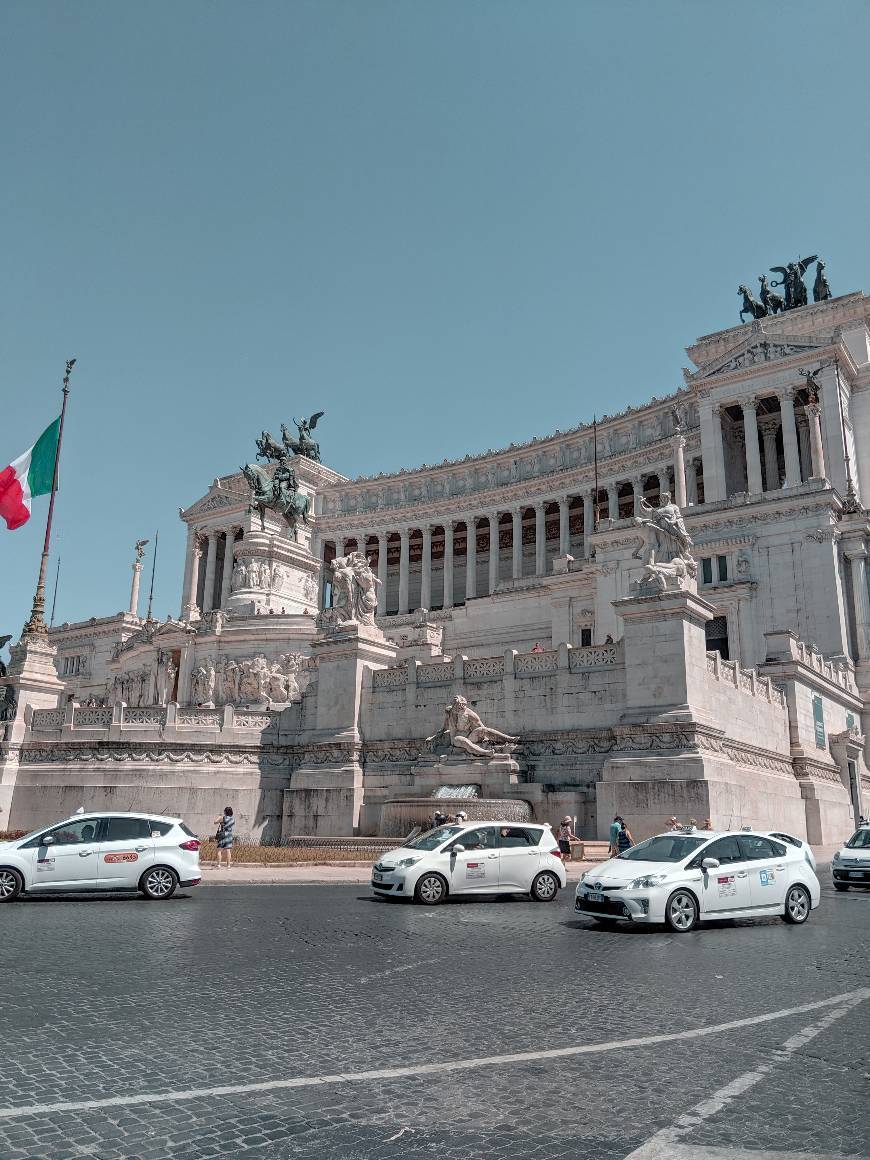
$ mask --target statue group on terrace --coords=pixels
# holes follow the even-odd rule
[[[265,510],[273,510],[284,518],[290,529],[294,539],[298,539],[297,520],[307,523],[310,510],[310,497],[299,490],[297,476],[290,462],[290,457],[297,456],[320,463],[320,445],[310,436],[324,412],[320,410],[306,419],[292,419],[299,435],[295,439],[282,423],[282,442],[278,443],[270,433],[264,430],[256,441],[256,459],[264,459],[274,466],[271,472],[256,463],[247,464],[240,468],[252,491],[251,511],[259,511],[262,530],[265,530]]]
[[[479,715],[469,707],[467,699],[461,695],[456,695],[450,704],[446,706],[442,729],[425,740],[437,751],[451,748],[473,756],[491,758],[495,753],[510,753],[520,739],[484,725]]]
[[[658,507],[653,507],[643,498],[640,505],[644,515],[634,517],[634,523],[642,531],[643,539],[633,554],[634,558],[642,560],[644,571],[638,583],[658,591],[684,588],[688,580],[694,580],[697,575],[697,564],[691,553],[692,541],[688,534],[680,509],[668,492],[663,492]]]
[[[814,255],[783,266],[771,267],[769,272],[781,275],[779,281],[769,281],[767,275],[759,275],[760,291],[757,300],[745,284],[738,286],[738,293],[743,299],[743,305],[740,311],[740,322],[745,321],[744,314],[754,320],[808,305],[808,290],[803,280],[810,265],[816,262],[816,272],[813,288],[813,302],[828,301],[832,296],[825,270],[825,261]],[[783,294],[774,292],[773,287],[783,287]]]

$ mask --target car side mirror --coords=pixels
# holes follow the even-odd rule
[[[41,838],[40,843],[42,845],[47,846],[55,844],[55,839],[52,835],[48,835]]]
[[[719,867],[720,863],[718,859],[711,857],[707,857],[703,859],[701,864],[703,869],[714,869]]]
[[[451,853],[455,853],[464,852],[466,848],[461,844],[455,844],[451,849]]]

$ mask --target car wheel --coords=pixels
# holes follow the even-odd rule
[[[560,885],[557,877],[549,871],[545,871],[538,874],[533,881],[530,892],[532,900],[539,902],[550,902],[556,899]]]
[[[670,930],[676,933],[688,933],[697,926],[699,919],[699,907],[695,896],[687,890],[677,890],[668,899],[665,909],[665,923]]]
[[[414,898],[416,902],[426,905],[436,905],[444,901],[447,896],[447,883],[439,874],[433,873],[423,874],[417,883],[414,892]]]
[[[811,905],[811,899],[809,893],[803,885],[796,885],[789,888],[787,893],[784,912],[781,918],[788,923],[797,925],[805,923],[810,915]]]
[[[849,890],[849,885],[834,882],[834,886],[835,890],[839,892],[844,892]]]
[[[154,867],[146,872],[140,880],[139,888],[146,898],[153,900],[165,900],[173,895],[178,885],[178,878],[174,871],[167,867]]]
[[[11,902],[18,898],[23,889],[23,881],[20,875],[14,870],[8,868],[0,869],[0,903],[7,902]]]

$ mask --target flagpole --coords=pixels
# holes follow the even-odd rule
[[[59,575],[61,560],[59,555],[57,563],[56,573],[53,597],[49,626],[52,627],[54,622],[56,605],[56,600],[59,582]]]
[[[155,533],[154,548],[152,559],[152,565],[146,622],[152,621],[152,607],[156,566],[159,537],[159,530]]]
[[[23,629],[23,634],[46,635],[48,631],[44,618],[45,604],[45,582],[49,555],[55,498],[58,484],[59,464],[67,403],[69,392],[69,381],[76,359],[71,359],[66,362],[66,369],[63,381],[63,400],[58,433],[58,439],[44,541],[37,585],[30,616]]]

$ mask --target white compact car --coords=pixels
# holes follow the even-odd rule
[[[407,845],[384,853],[373,867],[371,887],[379,894],[391,897],[409,897],[422,904],[433,905],[443,902],[449,895],[528,893],[534,901],[551,902],[566,884],[566,875],[552,831],[548,825],[507,822],[466,823],[441,826],[422,835]]]
[[[584,874],[576,888],[575,911],[603,922],[665,923],[672,931],[683,933],[694,929],[699,922],[727,918],[778,916],[792,924],[803,924],[820,901],[820,885],[803,845],[778,841],[764,833],[745,830],[713,833],[687,828],[652,837]]]
[[[139,813],[116,812],[79,813],[59,824],[39,829],[21,838],[0,843],[0,902],[11,902],[23,894],[47,894],[53,892],[117,891],[139,891],[150,899],[167,899],[180,887],[191,887],[200,884],[199,840],[180,819]]]
[[[870,825],[861,825],[846,843],[832,858],[832,875],[835,889],[840,892],[848,890],[850,886],[870,886]]]

